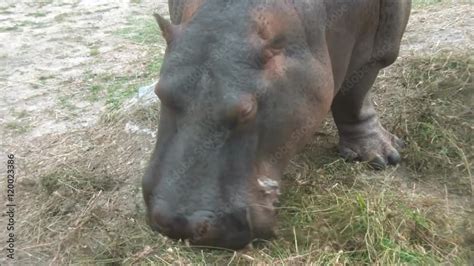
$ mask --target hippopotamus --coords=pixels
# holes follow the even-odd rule
[[[376,169],[399,163],[403,142],[381,125],[369,94],[371,88],[380,70],[392,64],[398,57],[401,39],[406,27],[411,7],[411,0],[169,0],[170,21],[159,15],[154,14],[167,46],[155,91],[161,105],[156,145],[142,182],[147,219],[152,229],[173,239],[182,239],[196,246],[241,249],[256,239],[269,239],[275,235],[276,213],[281,178],[290,160],[311,138],[330,111],[338,129],[340,154],[350,160],[369,161]]]

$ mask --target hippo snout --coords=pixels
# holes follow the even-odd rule
[[[194,246],[227,248],[230,249],[240,249],[246,246],[252,240],[252,236],[249,223],[247,217],[247,211],[244,209],[237,209],[231,212],[223,212],[203,210],[193,212],[189,215],[177,213],[175,209],[171,208],[170,205],[163,201],[159,201],[153,208],[149,221],[152,229],[168,237],[178,240],[188,240]]]

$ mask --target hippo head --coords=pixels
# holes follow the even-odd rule
[[[297,16],[277,8],[255,9],[249,5],[250,1],[231,1],[236,7],[226,7],[230,1],[209,1],[204,4],[188,22],[175,26],[156,14],[157,21],[167,42],[167,47],[159,81],[155,89],[161,103],[161,109],[157,143],[147,171],[143,179],[143,191],[149,223],[154,230],[174,239],[188,239],[192,245],[240,249],[254,239],[272,237],[274,229],[275,220],[275,208],[280,190],[280,182],[283,171],[292,155],[306,142],[329,109],[331,79],[323,78],[329,76],[327,64],[315,58],[306,41],[303,27]]]

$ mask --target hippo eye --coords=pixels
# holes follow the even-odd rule
[[[271,40],[269,47],[276,50],[280,50],[284,49],[287,45],[288,41],[286,36],[282,35],[278,35],[278,36]]]
[[[255,118],[257,111],[257,103],[254,95],[249,94],[244,94],[239,97],[237,101],[230,110],[228,116],[230,122],[232,127],[244,124],[250,121]]]
[[[166,93],[163,88],[160,84],[161,83],[157,83],[154,90],[156,95],[157,95],[161,102],[163,102],[167,99],[166,94]]]
[[[256,102],[254,98],[248,98],[250,99],[241,100],[243,101],[239,104],[237,112],[238,112],[238,120],[240,123],[244,123],[254,117],[256,113],[257,106]]]
[[[159,98],[161,103],[173,109],[175,109],[175,111],[179,111],[181,110],[181,106],[179,105],[178,100],[172,91],[166,86],[160,85],[160,83],[157,83],[155,87],[155,93],[158,97]]]
[[[260,66],[263,66],[267,64],[271,59],[280,54],[281,54],[287,45],[287,40],[285,36],[283,35],[278,35],[267,43],[263,48],[258,58],[258,62]]]

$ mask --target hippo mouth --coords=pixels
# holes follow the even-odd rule
[[[182,240],[186,243],[195,247],[212,248],[223,248],[235,250],[241,249],[245,247],[254,240],[259,239],[269,239],[275,236],[274,227],[276,211],[276,206],[280,192],[279,182],[266,176],[261,176],[256,179],[258,192],[251,195],[253,203],[237,208],[233,208],[229,211],[207,210],[202,209],[191,213],[179,213],[162,199],[155,199],[151,211],[148,216],[148,223],[153,230],[174,240]]]
[[[279,182],[266,176],[260,176],[257,180],[257,182],[259,186],[261,194],[263,194],[263,200],[264,204],[262,207],[270,210],[274,212],[275,212],[275,208],[279,203],[279,199],[280,195],[281,195]]]
[[[236,250],[241,249],[248,245],[256,236],[253,231],[252,220],[250,219],[249,210],[241,210],[241,212],[236,212],[229,214],[216,215],[215,213],[208,211],[200,211],[186,218],[182,216],[175,218],[170,224],[159,224],[155,222],[150,222],[150,225],[153,230],[174,240],[182,240],[188,245],[195,247],[208,248],[222,248]]]
[[[258,184],[260,187],[269,198],[271,200],[274,202],[278,202],[278,196],[281,194],[280,189],[279,182],[266,176],[260,176],[257,180]],[[273,207],[273,202],[272,205]]]

